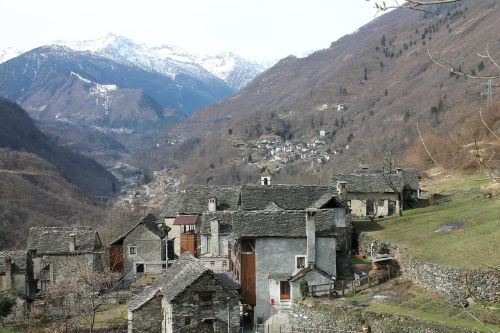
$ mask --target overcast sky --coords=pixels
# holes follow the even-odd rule
[[[278,59],[291,54],[302,55],[311,51],[328,47],[332,41],[354,31],[374,18],[376,13],[372,3],[365,0],[138,0],[4,0],[0,6],[0,30],[2,34],[0,41],[0,48],[13,47],[25,50],[59,40],[77,40],[98,38],[108,33],[112,33],[130,38],[136,42],[152,46],[164,44],[176,45],[191,51],[206,53],[212,53],[223,50],[229,50],[253,60],[264,61]]]

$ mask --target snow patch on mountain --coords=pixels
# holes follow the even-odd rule
[[[106,115],[111,108],[112,104],[112,92],[118,90],[117,86],[113,84],[100,84],[92,81],[83,77],[77,73],[71,71],[70,75],[76,77],[80,80],[89,85],[90,85],[89,92],[90,96],[96,96],[96,105],[100,105],[104,108]]]

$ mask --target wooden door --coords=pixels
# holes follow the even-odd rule
[[[181,254],[185,252],[189,252],[194,256],[196,257],[197,240],[197,236],[196,234],[186,233],[182,233],[180,239],[181,240],[180,249]]]
[[[256,292],[255,288],[256,282],[255,253],[241,253],[241,291],[242,303],[245,304],[256,305]]]
[[[289,300],[290,298],[290,286],[289,281],[280,281],[280,299],[283,300]]]
[[[110,249],[110,268],[112,272],[119,272],[119,273],[123,272],[123,247],[122,243],[117,245],[112,245]]]

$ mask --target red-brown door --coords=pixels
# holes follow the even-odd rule
[[[112,245],[110,249],[110,268],[112,272],[123,272],[123,246],[124,245],[121,244],[117,245]]]
[[[256,305],[256,278],[255,257],[255,253],[241,253],[241,295],[243,304],[247,304]]]
[[[196,234],[186,233],[182,233],[180,239],[181,243],[180,245],[180,249],[181,253],[188,252],[189,252],[194,256],[196,256],[197,240],[197,236]]]
[[[288,281],[280,281],[280,299],[283,300],[289,300],[290,298],[290,285]]]

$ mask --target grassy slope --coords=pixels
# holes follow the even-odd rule
[[[483,332],[497,332],[500,328],[500,305],[485,307],[478,304],[473,304],[466,309],[454,307],[445,303],[441,295],[426,290],[413,284],[409,281],[399,278],[373,288],[365,290],[353,296],[349,296],[339,300],[325,300],[319,301],[327,306],[332,302],[341,302],[349,305],[354,302],[366,306],[366,310],[381,313],[390,313],[442,324],[452,327],[462,327],[477,330]],[[385,300],[378,300],[374,299],[374,295],[389,295],[389,298]],[[474,317],[483,323],[479,323]]]
[[[445,196],[438,205],[404,211],[404,216],[389,218],[372,223],[356,223],[356,228],[371,236],[387,240],[403,248],[407,248],[409,253],[419,259],[460,268],[477,269],[486,269],[490,267],[500,267],[500,207],[500,199],[498,195],[489,199],[481,196],[481,187],[488,182],[477,177],[467,177],[437,175],[434,179],[427,180],[423,183],[424,189],[430,192],[437,192]],[[434,232],[440,225],[455,222],[464,222],[466,226],[452,232]]]

